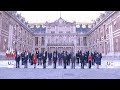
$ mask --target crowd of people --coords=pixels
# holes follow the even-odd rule
[[[41,52],[38,50],[34,51],[33,53],[25,51],[21,52],[23,53],[18,53],[16,50],[15,62],[16,60],[16,68],[20,68],[20,63],[19,63],[21,59],[22,64],[21,62],[21,64],[24,65],[24,68],[28,68],[28,63],[29,63],[35,67],[33,68],[36,68],[36,64],[41,65],[42,65],[45,70],[46,67],[47,61],[49,66],[53,64],[53,68],[56,69],[56,64],[58,63],[59,66],[63,66],[64,69],[66,69],[66,67],[71,65],[71,68],[74,69],[75,69],[75,66],[81,64],[81,69],[84,69],[85,64],[90,70],[91,66],[96,64],[97,65],[97,69],[99,69],[99,65],[101,65],[101,61],[102,55],[101,53],[94,51],[96,52],[92,52],[88,51],[83,52],[79,50],[78,51],[77,53],[72,52],[74,51],[69,52],[65,51],[57,51],[49,52],[45,51]]]

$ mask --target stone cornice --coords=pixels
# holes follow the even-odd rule
[[[26,30],[32,34],[33,34],[31,30],[32,29],[30,29],[26,26],[18,19],[16,19],[18,18],[14,16],[9,13],[10,12],[4,11],[6,13],[13,19],[26,29]]]
[[[111,13],[101,21],[95,26],[92,28],[91,29],[89,32],[86,33],[90,34],[92,32],[102,24],[107,20],[114,14],[118,11],[114,11]]]

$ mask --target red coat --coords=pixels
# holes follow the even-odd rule
[[[32,60],[33,64],[36,64],[37,62],[37,56],[35,55],[33,55]]]
[[[92,56],[90,54],[88,57],[88,61],[92,61]]]

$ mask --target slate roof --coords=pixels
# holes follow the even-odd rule
[[[76,32],[79,33],[86,33],[92,29],[87,27],[83,28],[82,28],[81,24],[79,28],[76,28]]]
[[[33,28],[30,29],[35,33],[45,33],[46,32],[46,28],[43,28],[41,24],[40,27],[37,28],[35,25]]]
[[[35,33],[45,33],[46,32],[46,28],[43,28],[41,24],[40,27],[37,28],[35,24],[33,28],[30,29]],[[87,27],[86,28],[82,28],[81,24],[79,28],[76,28],[76,33],[86,33],[92,29]]]

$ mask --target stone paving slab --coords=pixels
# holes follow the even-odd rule
[[[11,68],[13,69],[7,68],[0,68],[0,79],[120,79],[120,69],[118,68],[114,68],[104,69],[106,68],[96,69],[97,68],[87,69],[88,68],[84,69],[60,69],[62,68],[53,69],[47,68],[49,69],[42,69],[36,68],[38,69],[30,68]]]

